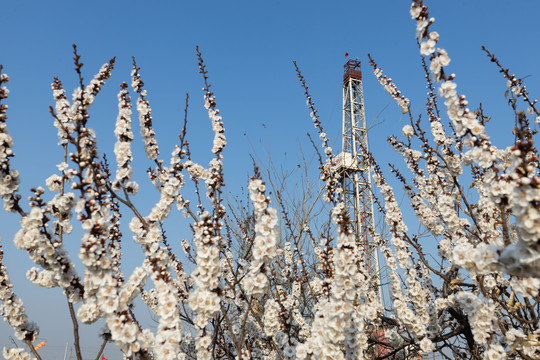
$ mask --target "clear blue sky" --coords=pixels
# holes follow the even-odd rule
[[[211,134],[209,122],[202,107],[202,80],[197,71],[195,45],[201,46],[224,122],[229,143],[225,153],[226,179],[229,191],[237,191],[245,182],[251,168],[249,153],[254,150],[261,154],[270,148],[276,159],[290,167],[297,166],[298,145],[311,152],[305,133],[313,130],[302,92],[291,61],[296,59],[308,81],[326,129],[338,149],[341,126],[341,86],[345,51],[363,62],[366,118],[379,124],[370,131],[370,148],[381,162],[398,161],[385,142],[387,136],[399,133],[405,122],[398,107],[377,83],[368,66],[366,53],[370,53],[406,96],[412,99],[412,110],[417,114],[424,104],[425,85],[415,38],[415,25],[408,13],[410,2],[393,0],[365,1],[96,1],[49,1],[1,0],[0,63],[11,77],[8,119],[8,126],[16,143],[14,167],[21,171],[23,196],[31,186],[42,185],[61,160],[56,135],[48,109],[52,101],[50,86],[53,76],[58,76],[70,92],[76,84],[70,44],[77,43],[84,65],[83,71],[87,80],[112,56],[117,56],[116,68],[92,110],[90,126],[97,130],[101,149],[112,156],[113,130],[116,117],[116,94],[122,81],[130,82],[131,56],[136,56],[147,89],[162,153],[167,153],[174,143],[183,115],[185,92],[191,95],[189,134],[196,160],[204,164],[210,159]],[[482,102],[492,120],[487,130],[501,146],[514,120],[504,103],[505,81],[481,51],[483,43],[519,76],[529,76],[525,82],[533,94],[540,94],[539,49],[540,30],[537,17],[540,7],[538,1],[459,0],[455,1],[426,1],[437,21],[432,29],[440,33],[440,46],[448,50],[451,60],[450,71],[457,73],[458,91],[467,95],[471,108]],[[29,307],[28,315],[41,326],[41,339],[48,341],[43,353],[48,359],[61,358],[70,333],[64,298],[56,291],[37,289],[24,277],[30,264],[25,253],[13,248],[11,240],[19,218],[0,213],[0,235],[6,254],[5,262],[15,284],[15,290]],[[90,359],[97,348],[95,330],[84,334]],[[8,345],[12,329],[5,323],[0,323],[0,347]],[[138,151],[140,173],[147,167]],[[76,251],[77,239],[69,245]],[[111,360],[120,357],[106,352]],[[190,236],[184,229],[179,236]]]

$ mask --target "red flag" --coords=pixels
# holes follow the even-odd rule
[[[347,51],[345,54],[345,58],[346,58],[350,55],[349,54]]]

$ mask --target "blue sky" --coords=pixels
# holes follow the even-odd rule
[[[419,113],[425,102],[425,85],[415,38],[415,25],[408,13],[410,2],[393,0],[365,1],[89,1],[29,1],[1,0],[0,63],[10,76],[8,126],[16,143],[14,167],[21,171],[23,196],[31,186],[42,185],[60,161],[61,154],[48,108],[52,101],[50,82],[58,75],[70,92],[77,83],[72,64],[72,44],[76,42],[85,65],[83,71],[88,81],[108,58],[116,56],[116,68],[92,109],[90,126],[97,130],[101,150],[112,156],[113,130],[116,117],[116,94],[122,81],[130,82],[131,55],[136,57],[147,89],[162,153],[167,154],[174,144],[182,121],[185,93],[190,92],[189,135],[195,160],[206,165],[210,159],[211,128],[202,105],[202,79],[198,72],[194,46],[201,47],[225,125],[228,144],[224,155],[227,190],[236,193],[249,176],[251,167],[249,154],[271,152],[276,162],[290,168],[297,166],[299,146],[311,153],[305,133],[313,129],[292,61],[297,61],[306,77],[328,134],[335,140],[335,148],[340,148],[342,77],[345,51],[363,63],[365,104],[367,120],[376,124],[369,133],[370,148],[382,164],[399,161],[385,142],[387,136],[400,133],[406,120],[397,106],[377,83],[368,66],[368,51],[411,101],[413,113]],[[528,76],[526,84],[532,94],[540,94],[540,76],[538,67],[540,30],[537,21],[540,5],[537,1],[426,1],[436,22],[432,29],[441,33],[439,45],[447,50],[451,59],[450,71],[457,74],[458,92],[466,94],[472,109],[481,103],[492,118],[487,130],[498,145],[509,145],[507,135],[514,121],[504,101],[505,81],[479,48],[483,43],[519,76]],[[42,349],[46,358],[61,358],[70,333],[64,298],[56,291],[37,289],[23,276],[31,265],[24,253],[14,248],[11,241],[18,220],[16,216],[0,213],[0,237],[6,253],[5,261],[18,293],[28,305],[30,318],[38,321],[48,345]],[[0,323],[0,347],[9,345],[11,330],[6,323]],[[86,336],[89,356],[97,349],[95,331],[91,329]],[[139,150],[137,171],[143,173],[148,165]],[[155,193],[141,198],[141,204],[156,198]],[[75,252],[78,245],[74,238],[70,245]],[[190,237],[184,228],[178,236]]]

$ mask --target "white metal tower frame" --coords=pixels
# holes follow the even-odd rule
[[[362,83],[362,75],[360,67],[360,61],[351,59],[344,65],[343,93],[342,152],[338,157],[340,171],[342,178],[345,205],[351,220],[356,238],[357,246],[363,253],[368,272],[371,276],[375,289],[381,297],[378,254],[376,246],[370,234],[370,229],[374,230],[373,203],[370,169],[367,157],[368,143]]]

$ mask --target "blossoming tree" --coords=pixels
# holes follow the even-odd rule
[[[451,57],[438,46],[440,38],[422,0],[412,2],[410,14],[417,24],[416,34],[427,80],[427,123],[411,112],[410,103],[370,56],[375,76],[411,120],[403,129],[403,140],[391,136],[388,141],[405,162],[412,179],[394,166],[391,171],[402,184],[414,213],[430,238],[409,231],[393,190],[373,156],[369,157],[380,199],[375,203],[389,230],[368,229],[387,266],[390,304],[382,304],[373,280],[379,275],[368,273],[345,207],[334,155],[303,76],[296,67],[323,150],[320,160],[321,199],[327,204],[330,225],[313,232],[310,215],[294,216],[278,192],[272,202],[263,176],[256,166],[248,187],[252,210],[239,213],[227,208],[222,195],[224,182],[223,151],[226,145],[224,127],[200,52],[197,57],[204,82],[204,97],[214,136],[211,161],[207,167],[192,161],[185,123],[176,148],[165,162],[153,130],[151,109],[139,68],[134,60],[131,81],[145,154],[155,165],[147,172],[161,199],[149,209],[138,208],[133,201],[140,187],[133,178],[132,131],[132,103],[128,84],[121,83],[115,134],[116,169],[112,169],[99,150],[90,117],[91,106],[114,67],[112,58],[87,85],[83,80],[80,57],[74,47],[74,64],[80,83],[69,100],[59,78],[51,84],[56,105],[50,109],[64,155],[57,172],[46,179],[46,188],[34,187],[28,204],[22,201],[11,138],[7,129],[8,76],[0,72],[0,193],[6,211],[19,214],[21,226],[13,241],[37,264],[27,272],[27,278],[40,287],[60,287],[68,300],[77,358],[82,360],[78,324],[105,320],[104,342],[115,342],[127,359],[264,359],[372,359],[411,358],[434,352],[440,358],[502,359],[507,358],[537,359],[540,355],[539,303],[540,251],[540,181],[538,175],[538,153],[533,143],[540,114],[523,81],[510,73],[486,48],[485,52],[509,83],[508,102],[516,115],[515,137],[506,149],[495,148],[489,138],[484,112],[470,110],[465,96],[458,93],[456,75],[446,73]],[[2,314],[28,348],[3,348],[5,359],[42,359],[35,343],[40,329],[27,318],[22,300],[16,296],[0,252],[0,297]],[[192,219],[192,239],[183,243],[186,261],[192,261],[194,270],[186,274],[180,255],[174,253],[165,236],[162,223],[176,208]],[[121,272],[121,214],[144,254],[144,261],[129,274]],[[144,329],[135,317],[132,304],[140,296],[156,317],[157,330]],[[76,226],[82,229],[79,267],[64,247],[64,240]],[[423,251],[423,241],[438,241],[438,257]],[[184,187],[188,178],[195,183],[195,194],[185,194]],[[203,183],[207,200],[198,193]]]

